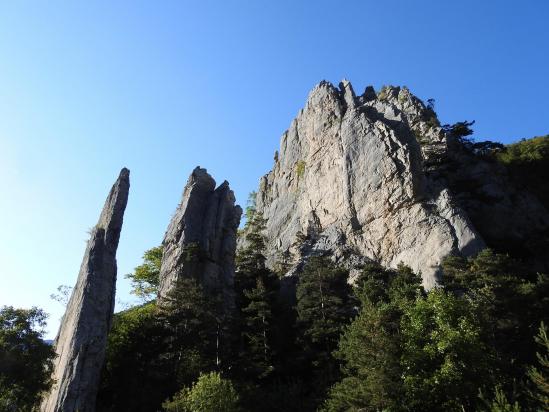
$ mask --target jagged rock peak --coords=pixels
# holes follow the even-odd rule
[[[425,286],[430,287],[436,285],[441,259],[450,253],[472,254],[485,244],[464,213],[455,203],[450,192],[427,173],[428,165],[447,150],[447,140],[434,111],[403,87],[384,87],[377,94],[368,86],[362,95],[356,96],[350,83],[344,79],[338,88],[325,81],[320,82],[309,94],[306,104],[281,138],[280,150],[272,171],[261,179],[256,201],[258,210],[267,220],[267,264],[274,265],[281,256],[292,256],[292,263],[297,265],[313,253],[330,252],[335,260],[344,264],[372,259],[392,268],[402,262],[421,272]]]
[[[233,306],[234,262],[236,243],[236,236],[242,210],[235,202],[235,197],[226,180],[217,189],[215,181],[203,168],[198,167],[193,170],[184,189],[181,201],[167,229],[163,242],[164,251],[161,265],[159,295],[161,300],[165,298],[181,278],[192,277],[198,279],[207,290],[222,294],[228,308]],[[188,252],[190,247],[199,252],[195,258],[189,259]]]
[[[54,344],[57,355],[54,364],[53,376],[55,383],[41,405],[41,412],[95,412],[95,404],[101,369],[103,364],[108,332],[111,323],[114,307],[116,277],[117,273],[116,254],[129,192],[129,170],[124,167],[112,188],[105,203],[96,226],[92,229],[76,284],[74,288]]]

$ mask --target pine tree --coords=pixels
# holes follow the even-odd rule
[[[335,356],[342,361],[343,379],[333,386],[323,408],[326,411],[369,410],[400,410],[404,398],[403,387],[401,378],[403,371],[400,361],[402,350],[402,342],[400,334],[400,322],[405,309],[422,294],[421,279],[405,266],[399,266],[397,271],[386,269],[377,264],[371,263],[366,266],[357,280],[353,291],[360,307],[359,314],[348,327],[344,329]]]
[[[530,367],[528,371],[528,375],[535,388],[533,392],[533,396],[543,410],[549,410],[549,340],[547,328],[542,321],[538,334],[535,338],[536,343],[543,348],[544,353],[536,353],[540,367]]]
[[[318,384],[318,390],[323,390],[323,386],[332,382],[337,377],[338,367],[332,353],[337,346],[338,339],[343,327],[351,318],[351,308],[349,303],[350,289],[347,283],[348,271],[336,267],[327,257],[312,257],[304,268],[299,278],[296,291],[297,303],[297,326],[299,333],[298,343],[302,348],[306,363],[310,363],[316,371],[316,377],[323,382]]]
[[[263,378],[273,371],[273,356],[271,344],[273,328],[272,309],[273,293],[266,288],[264,280],[258,277],[255,289],[243,291],[249,303],[242,311],[244,315],[245,326],[244,331],[245,342],[246,362],[251,370],[252,375]]]
[[[255,192],[252,192],[249,197],[248,204],[246,211],[246,224],[241,234],[244,238],[244,247],[238,250],[235,260],[236,265],[235,284],[235,288],[237,296],[237,306],[241,308],[246,307],[248,303],[244,291],[251,290],[256,287],[256,283],[258,278],[268,279],[270,272],[265,265],[266,260],[265,253],[266,245],[265,238],[263,233],[266,226],[266,220],[256,211],[255,202]]]
[[[159,317],[168,330],[167,355],[171,360],[174,368],[173,372],[178,386],[188,384],[194,380],[201,371],[221,369],[220,333],[221,323],[219,314],[221,306],[219,300],[204,291],[198,280],[191,278],[180,278],[175,286],[167,295],[159,305]]]
[[[482,323],[483,340],[491,347],[495,348],[497,356],[492,369],[503,389],[510,391],[516,381],[523,379],[525,367],[535,362],[535,344],[531,337],[537,333],[536,328],[546,317],[549,312],[549,301],[546,297],[549,290],[549,279],[547,275],[529,273],[518,261],[504,254],[496,253],[489,249],[485,249],[476,256],[468,259],[452,256],[443,261],[443,281],[446,289],[453,292],[458,296],[465,295],[479,308],[479,319]]]

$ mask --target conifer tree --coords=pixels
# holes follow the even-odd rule
[[[297,326],[299,333],[299,344],[301,345],[306,362],[310,363],[317,371],[322,370],[320,377],[327,383],[332,381],[336,377],[338,370],[337,364],[332,356],[332,352],[337,346],[338,339],[343,327],[351,317],[351,308],[349,304],[350,288],[347,283],[348,271],[337,267],[326,257],[312,257],[305,266],[303,271],[300,275],[296,290],[297,306]]]
[[[167,345],[167,355],[172,361],[174,376],[179,387],[194,381],[201,371],[207,371],[219,369],[221,363],[219,347],[219,330],[220,326],[219,311],[219,302],[211,296],[206,294],[203,288],[197,280],[192,278],[180,278],[174,288],[168,293],[159,306],[159,317],[168,330]]]
[[[244,319],[246,324],[244,330],[247,363],[253,375],[262,378],[266,377],[273,369],[273,355],[271,346],[273,325],[272,310],[273,293],[266,288],[265,282],[262,278],[258,278],[255,289],[243,291],[249,303],[242,311],[244,315]]]
[[[342,361],[343,379],[333,386],[323,408],[326,411],[369,410],[400,410],[404,397],[401,376],[403,372],[400,362],[402,351],[402,340],[400,334],[400,323],[404,309],[414,302],[417,297],[422,295],[421,278],[412,272],[410,268],[400,265],[397,271],[386,269],[377,264],[367,264],[356,282],[353,291],[360,307],[360,312],[350,325],[345,328],[340,340],[335,356]]]
[[[528,371],[528,376],[533,384],[534,388],[532,395],[542,409],[543,410],[549,410],[549,343],[548,330],[542,321],[538,334],[535,338],[536,343],[542,348],[543,352],[537,352],[539,367],[530,367]]]
[[[241,321],[240,326],[242,338],[241,343],[240,365],[247,375],[251,375],[256,378],[266,377],[273,369],[273,351],[272,347],[273,331],[273,309],[278,289],[278,280],[273,272],[268,269],[265,264],[265,239],[263,233],[266,221],[255,209],[255,193],[251,192],[246,214],[247,221],[243,231],[245,246],[237,253],[235,283],[237,306],[240,310]]]

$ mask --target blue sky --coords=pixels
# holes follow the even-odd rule
[[[0,217],[0,303],[24,307],[38,305],[51,314],[48,336],[54,336],[64,307],[49,298],[59,284],[74,285],[85,246],[87,230],[95,224],[108,190],[123,165],[131,169],[131,191],[118,253],[119,270],[118,299],[130,303],[129,284],[122,277],[138,264],[144,250],[159,244],[190,172],[197,164],[207,168],[218,181],[229,180],[241,204],[269,169],[281,135],[305,101],[308,91],[323,78],[336,83],[347,77],[359,93],[370,83],[378,88],[385,84],[406,85],[422,99],[434,98],[442,123],[476,119],[475,138],[508,142],[549,132],[549,41],[547,1],[332,1],[182,1],[6,2],[0,3]]]

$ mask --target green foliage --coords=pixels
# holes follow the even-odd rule
[[[10,306],[4,306],[0,311],[0,410],[5,411],[26,412],[32,410],[37,404],[42,394],[49,389],[52,383],[50,376],[55,355],[53,348],[42,339],[47,316],[45,312],[35,307],[28,309],[17,309]]]
[[[435,100],[431,98],[427,100],[427,104],[425,108],[422,113],[422,120],[431,128],[440,127],[440,123],[438,119],[437,115],[434,109],[435,107]]]
[[[271,343],[273,331],[273,320],[272,315],[273,297],[274,291],[267,288],[263,279],[260,276],[256,281],[256,287],[250,290],[245,290],[244,293],[247,299],[248,304],[243,310],[245,327],[243,329],[243,333],[245,349],[245,362],[252,375],[259,378],[263,378],[273,371],[273,360]]]
[[[384,101],[387,99],[388,95],[388,91],[389,87],[384,85],[381,88],[377,95],[377,97],[380,101]]]
[[[245,215],[247,220],[248,221],[253,218],[256,212],[256,202],[257,192],[253,191],[249,193],[249,194],[247,202],[247,206],[245,211]]]
[[[475,403],[477,390],[490,382],[489,363],[493,357],[490,350],[483,342],[481,326],[476,309],[468,299],[457,297],[438,288],[429,292],[426,298],[420,298],[411,306],[405,310],[401,323],[401,331],[404,344],[401,362],[404,371],[403,376],[404,389],[406,393],[406,403],[412,410],[433,410],[460,411],[463,405],[469,410]]]
[[[299,160],[296,164],[296,174],[298,179],[301,179],[303,176],[305,171],[306,163],[305,161],[301,160]]]
[[[132,289],[131,293],[139,297],[145,301],[147,301],[155,298],[158,291],[160,269],[163,250],[161,245],[150,249],[145,252],[143,256],[143,264],[135,268],[133,273],[125,275],[125,278],[130,279],[132,284]]]
[[[174,369],[174,374],[178,384],[186,384],[195,379],[201,371],[208,371],[221,366],[225,342],[224,335],[221,297],[216,298],[206,293],[198,280],[189,278],[180,278],[174,288],[163,300],[159,308],[159,317],[169,332],[166,356],[170,359]]]
[[[338,378],[339,366],[337,361],[332,354],[336,347],[343,328],[350,320],[352,316],[352,306],[350,300],[350,288],[347,283],[348,271],[337,267],[327,257],[312,257],[305,266],[299,278],[296,291],[297,306],[296,304],[297,316],[296,324],[298,332],[297,343],[301,348],[304,368],[312,375],[308,378],[312,384],[312,395],[315,403],[320,403],[325,394],[326,389]]]
[[[252,274],[265,270],[265,257],[264,253],[266,245],[263,233],[266,225],[266,220],[261,216],[255,212],[250,214],[244,229],[244,233],[245,247],[241,248],[238,252],[235,259],[237,276],[246,276],[251,277],[245,289],[250,289],[254,287],[255,281]]]
[[[521,408],[517,401],[511,403],[508,399],[504,391],[500,387],[496,387],[494,398],[491,400],[486,400],[481,391],[479,396],[482,401],[485,404],[479,408],[481,411],[490,412],[521,412]]]
[[[66,306],[68,303],[73,289],[71,286],[65,285],[59,285],[57,288],[57,294],[50,294],[50,298],[60,303],[61,305]]]
[[[257,382],[268,377],[274,371],[274,349],[275,323],[273,317],[276,296],[278,291],[279,285],[276,275],[265,266],[265,239],[263,233],[267,221],[254,208],[248,210],[248,216],[244,230],[244,238],[245,246],[238,251],[236,258],[236,270],[235,279],[236,301],[240,319],[239,329],[240,339],[238,370],[233,372],[240,377]],[[246,402],[250,396],[244,396]]]
[[[549,186],[547,183],[549,179],[549,135],[525,140],[506,146],[504,151],[499,151],[496,155],[496,159],[506,166],[512,178],[518,187],[525,188],[535,194],[549,211]],[[545,245],[544,250],[547,250]]]
[[[421,279],[405,266],[399,266],[398,271],[388,270],[376,264],[368,264],[355,284],[354,293],[360,303],[360,313],[344,331],[335,354],[342,362],[343,379],[333,386],[323,409],[327,411],[370,410],[396,410],[403,405],[404,394],[401,379],[403,369],[400,363],[402,348],[400,325],[403,310],[413,303],[417,297],[422,295]]]
[[[157,409],[163,400],[178,388],[174,382],[170,357],[166,356],[168,351],[166,341],[168,337],[168,331],[158,319],[156,305],[152,302],[114,314],[113,323],[109,333],[104,367],[101,376],[100,387],[97,400],[97,410],[101,412],[112,412],[126,410],[130,410],[134,412],[146,412]]]
[[[399,340],[396,334],[398,327],[398,316],[395,320],[394,308],[390,304],[384,303],[375,306],[369,299],[364,299],[361,306],[361,313],[345,331],[341,338],[336,356],[342,360],[344,365],[342,370],[345,376],[342,380],[333,386],[324,407],[325,411],[357,410],[361,408],[368,410],[380,410],[389,409],[396,406],[401,397],[400,376],[402,372],[399,362]]]
[[[446,124],[442,126],[444,132],[461,141],[466,142],[470,142],[464,138],[468,136],[472,135],[473,131],[470,127],[475,123],[474,119],[472,122],[464,121],[456,123],[452,125]]]
[[[539,367],[530,367],[528,371],[528,376],[534,386],[534,389],[532,395],[542,410],[549,410],[549,340],[547,328],[542,321],[538,335],[534,338],[537,344],[542,347],[543,353],[536,353],[537,356]]]
[[[238,405],[239,399],[238,395],[231,381],[223,378],[216,372],[212,372],[207,374],[201,374],[197,382],[193,384],[191,388],[184,388],[174,396],[172,400],[165,401],[162,406],[167,412],[236,412],[240,410]]]
[[[497,155],[498,160],[504,164],[509,165],[524,164],[542,161],[547,161],[549,158],[549,135],[537,137],[529,139],[524,139],[519,142],[506,146],[505,150]]]
[[[520,380],[524,375],[525,365],[534,363],[535,348],[531,338],[536,332],[536,328],[549,312],[549,278],[544,275],[533,276],[522,269],[520,263],[506,255],[496,253],[489,249],[485,249],[473,258],[449,257],[443,263],[443,279],[447,289],[459,294],[465,294],[480,308],[479,317],[487,344],[496,350],[498,355],[492,367],[493,371],[498,374],[504,388],[510,388],[514,381]]]

